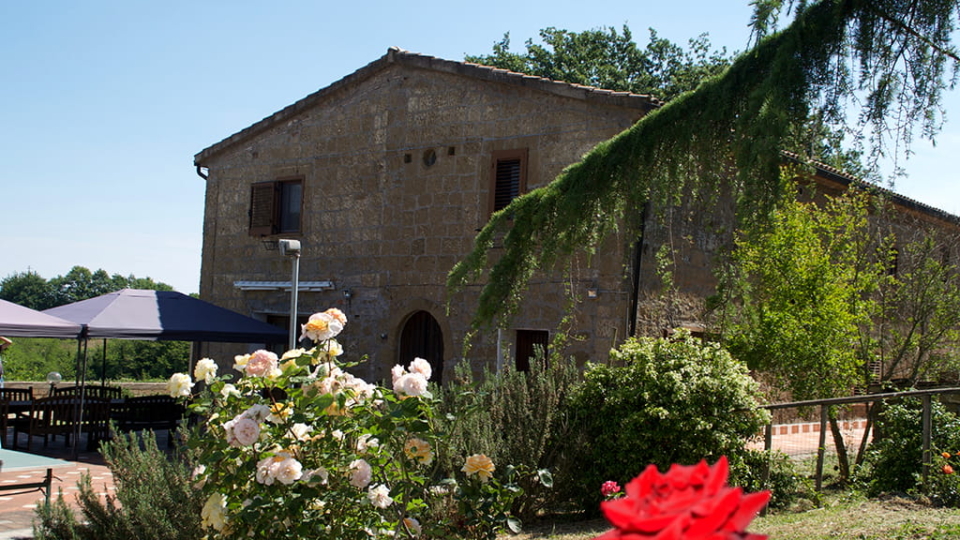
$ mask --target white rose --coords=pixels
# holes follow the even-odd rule
[[[197,362],[194,372],[194,377],[198,380],[204,380],[205,383],[210,384],[216,375],[217,373],[218,367],[215,361],[209,358],[203,358]]]
[[[297,440],[302,441],[306,440],[313,429],[312,427],[306,424],[302,423],[295,423],[290,429],[290,435],[293,439]]]
[[[167,386],[168,392],[170,396],[175,398],[180,397],[187,397],[191,395],[191,390],[194,385],[189,375],[182,373],[174,373],[168,381]]]
[[[362,459],[351,462],[350,467],[350,484],[358,488],[364,488],[370,484],[372,477],[372,470],[369,464]]]
[[[394,501],[389,495],[389,490],[386,485],[379,484],[372,487],[368,490],[367,496],[373,506],[383,509],[391,505]]]
[[[213,493],[206,501],[201,511],[202,523],[203,526],[213,528],[219,532],[224,528],[226,521],[226,496],[219,493]]]

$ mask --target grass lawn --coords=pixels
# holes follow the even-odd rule
[[[770,540],[943,540],[960,538],[960,510],[937,508],[907,498],[893,497],[872,500],[846,495],[830,495],[825,498],[823,507],[804,511],[779,512],[755,519],[749,528],[750,532],[769,535]],[[572,523],[553,524],[545,523],[531,524],[522,534],[512,537],[518,540],[589,540],[609,529],[607,524],[603,519]]]

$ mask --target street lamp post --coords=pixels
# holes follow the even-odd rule
[[[297,324],[299,273],[299,263],[301,251],[301,245],[299,240],[279,239],[279,247],[282,255],[293,258],[292,268],[291,299],[289,337],[289,343],[288,350],[293,350],[297,342],[296,336]]]

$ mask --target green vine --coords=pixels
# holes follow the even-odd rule
[[[910,2],[899,0],[824,0],[814,3],[798,2],[794,21],[782,31],[760,39],[754,48],[739,56],[726,71],[650,113],[626,131],[598,145],[580,161],[565,169],[553,182],[514,200],[508,207],[493,216],[476,238],[473,250],[448,275],[448,285],[455,293],[473,282],[484,281],[473,325],[478,327],[506,320],[515,312],[528,283],[537,270],[551,270],[555,263],[579,251],[591,253],[609,232],[621,228],[630,237],[638,233],[627,216],[639,212],[648,200],[655,209],[680,204],[685,196],[729,190],[736,200],[740,227],[763,222],[783,193],[778,170],[792,128],[814,116],[838,123],[846,118],[845,107],[852,96],[863,95],[861,128],[869,127],[872,159],[884,153],[889,140],[909,142],[913,127],[919,123],[925,135],[932,137],[940,125],[940,92],[953,83],[947,76],[948,61],[954,75],[957,67],[943,51],[952,51],[950,38],[958,12],[960,0],[929,0]],[[782,0],[756,2],[770,13],[784,9]],[[490,254],[497,262],[488,266]]]

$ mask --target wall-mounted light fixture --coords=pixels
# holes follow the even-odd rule
[[[598,292],[599,292],[597,288],[592,287],[587,289],[587,298],[594,299],[598,297]]]
[[[281,239],[277,242],[282,256],[293,258],[292,271],[291,303],[290,314],[289,337],[289,350],[295,349],[297,340],[296,335],[298,300],[299,276],[299,263],[301,252],[301,245],[299,240]]]
[[[348,299],[348,300],[352,298],[353,294],[352,295],[352,290],[348,289],[343,290],[343,294],[344,298]]]

